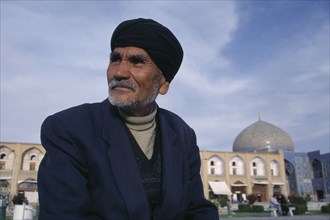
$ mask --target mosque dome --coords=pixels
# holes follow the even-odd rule
[[[240,152],[263,151],[274,151],[279,150],[290,151],[294,151],[294,147],[293,142],[291,138],[285,131],[278,127],[270,123],[260,120],[250,125],[243,130],[239,134],[235,139],[233,145],[233,152]]]

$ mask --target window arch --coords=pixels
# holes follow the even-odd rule
[[[244,169],[245,166],[244,163],[243,159],[238,156],[234,156],[229,162],[230,168],[229,166],[230,170],[230,175],[243,175],[245,174]]]
[[[7,154],[2,152],[0,154],[0,160],[4,160],[8,159]]]
[[[31,148],[25,152],[23,157],[22,160],[22,170],[31,171],[38,171],[39,166],[42,159],[43,155],[39,149],[35,148]]]
[[[253,159],[250,163],[250,171],[252,176],[265,176],[265,163],[263,159],[259,157],[257,157]]]
[[[214,156],[208,159],[208,174],[211,175],[223,175],[224,173],[224,165],[223,160],[216,156]]]
[[[9,170],[13,169],[13,165],[14,151],[8,147],[4,145],[1,145],[0,148],[0,170]]]
[[[7,165],[6,164],[8,161],[8,153],[5,151],[1,151],[5,148],[2,148],[0,153],[0,170],[5,170],[7,169]]]
[[[5,170],[6,168],[6,166],[7,154],[3,152],[1,152],[0,155],[0,170]]]
[[[270,164],[270,167],[271,175],[275,177],[275,176],[279,176],[279,165],[278,161],[274,160],[272,160]]]
[[[30,156],[30,160],[32,161],[36,161],[37,160],[37,156],[33,154],[33,155]]]
[[[296,171],[294,165],[289,161],[285,159],[284,161],[285,165],[285,169],[287,181],[289,186],[289,191],[293,193],[297,193],[298,192],[296,176]]]

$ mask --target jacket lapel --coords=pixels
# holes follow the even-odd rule
[[[144,188],[142,184],[141,179],[134,154],[131,148],[131,146],[125,125],[120,118],[116,108],[110,105],[110,109],[107,109],[104,115],[103,137],[110,146],[108,152],[108,157],[110,161],[112,174],[122,197],[125,202],[130,218],[135,219],[148,219],[149,217],[148,210],[149,208]]]
[[[105,110],[104,115],[103,138],[109,144],[108,156],[111,166],[111,170],[118,188],[127,207],[131,219],[149,219],[150,210],[144,188],[142,184],[141,179],[134,154],[131,149],[131,145],[124,122],[120,118],[120,116],[116,108],[108,104]],[[159,122],[161,131],[162,149],[162,197],[161,206],[157,207],[154,214],[159,219],[174,219],[176,211],[178,210],[180,205],[182,192],[182,153],[179,146],[176,146],[177,135],[165,119],[161,109],[159,109]]]
[[[178,210],[181,201],[182,187],[181,188],[182,182],[181,183],[182,175],[182,154],[179,148],[175,143],[177,138],[177,134],[175,132],[168,123],[163,114],[161,109],[159,109],[159,122],[161,130],[162,144],[162,194],[162,199],[161,206],[156,210],[155,215],[159,217],[156,219],[174,219],[175,211]]]

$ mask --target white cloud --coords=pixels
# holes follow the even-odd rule
[[[306,17],[305,25],[295,29],[296,33],[289,35],[284,22],[267,27],[265,24],[260,31],[257,26],[249,27],[257,20],[267,22],[280,11],[280,7],[265,10],[261,6],[251,15],[251,7],[246,7],[248,3],[225,1],[171,1],[121,2],[103,1],[91,2],[87,1],[51,2],[6,2],[2,3],[1,14],[1,141],[39,142],[39,128],[42,121],[46,116],[62,109],[85,102],[102,101],[107,93],[105,70],[108,62],[110,36],[116,25],[124,19],[143,17],[153,18],[167,26],[177,35],[185,50],[185,56],[181,69],[171,85],[168,95],[159,98],[160,106],[172,110],[180,115],[196,130],[200,147],[204,149],[230,150],[234,139],[241,130],[257,120],[259,112],[262,119],[281,127],[289,133],[300,149],[310,142],[323,149],[329,146],[329,22],[322,23]],[[324,16],[319,10],[315,10],[317,16]],[[311,9],[304,9],[313,14]]]

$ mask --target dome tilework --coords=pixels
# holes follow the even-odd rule
[[[233,151],[240,152],[247,152],[259,150],[264,150],[268,149],[271,151],[279,150],[290,151],[294,151],[294,147],[293,142],[290,136],[284,131],[280,128],[274,125],[264,121],[259,120],[244,129],[235,139],[233,145]]]

